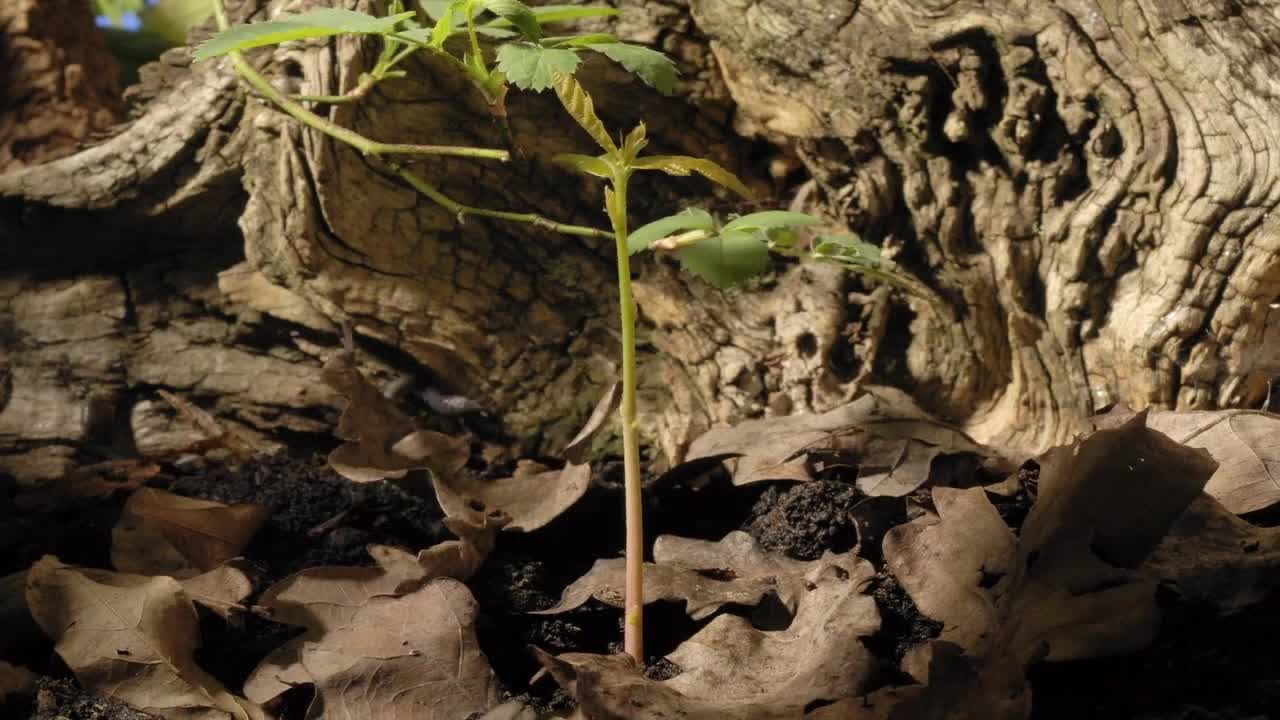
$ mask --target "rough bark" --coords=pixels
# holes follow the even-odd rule
[[[811,177],[796,204],[826,208],[866,238],[882,244],[935,296],[929,301],[873,293],[833,267],[785,264],[749,292],[717,293],[660,261],[642,266],[636,292],[647,327],[642,374],[645,433],[670,461],[709,424],[762,415],[825,410],[846,401],[868,380],[902,385],[925,407],[985,438],[1030,449],[1066,439],[1092,411],[1110,402],[1199,408],[1254,403],[1280,365],[1280,333],[1267,314],[1280,289],[1277,235],[1268,215],[1280,192],[1274,175],[1277,3],[1213,4],[1195,12],[1169,2],[984,3],[823,0],[625,0],[615,33],[668,50],[684,69],[683,101],[661,99],[603,62],[590,62],[582,77],[616,130],[645,118],[656,150],[709,155],[741,172],[766,195],[800,158]],[[102,436],[94,422],[108,405],[133,443],[165,436],[152,389],[186,391],[233,422],[265,435],[323,431],[336,400],[317,383],[317,358],[336,343],[336,323],[352,321],[378,378],[406,371],[479,400],[514,433],[553,451],[564,444],[612,374],[617,341],[610,245],[476,218],[463,223],[400,184],[383,167],[291,121],[245,91],[222,61],[190,67],[183,52],[172,52],[131,91],[141,113],[116,136],[74,155],[0,177],[0,315],[9,325],[0,372],[0,462],[23,475],[53,474]],[[549,96],[519,94],[510,102],[514,139],[524,154],[508,166],[447,159],[419,162],[421,173],[463,202],[600,225],[599,186],[549,166],[551,153],[589,149]],[[382,140],[499,146],[502,142],[475,93],[448,69],[420,62],[406,80],[382,84],[363,105],[332,107],[330,119]],[[315,94],[349,90],[372,57],[368,43],[343,40],[258,51],[251,57],[280,88]],[[706,194],[703,184],[652,180],[638,190],[637,220]],[[237,19],[265,16],[263,6],[248,1],[231,7]],[[275,0],[270,13],[308,4]]]
[[[1271,306],[1280,293],[1280,238],[1271,213],[1280,197],[1278,145],[1280,5],[1269,1],[1091,0],[1040,2],[692,0],[694,16],[708,36],[748,128],[794,143],[828,204],[867,237],[897,250],[899,260],[937,292],[934,304],[913,304],[907,365],[894,374],[928,409],[960,422],[980,437],[1039,447],[1077,431],[1085,415],[1112,402],[1199,409],[1261,402],[1280,358]]]

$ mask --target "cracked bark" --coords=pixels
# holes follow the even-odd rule
[[[927,409],[985,439],[1032,450],[1068,438],[1091,412],[1109,403],[1204,408],[1255,403],[1280,368],[1280,332],[1269,308],[1280,293],[1280,240],[1269,214],[1277,201],[1277,3],[1090,2],[1061,3],[813,0],[623,0],[613,32],[669,51],[684,69],[683,102],[659,99],[604,62],[588,62],[583,77],[610,127],[625,129],[644,117],[657,152],[707,154],[738,170],[766,194],[797,159],[812,179],[802,195],[885,248],[937,295],[932,303],[892,296],[886,305],[869,304],[859,282],[832,268],[783,264],[753,292],[716,293],[658,261],[641,266],[636,292],[645,324],[641,402],[646,436],[668,461],[709,424],[762,415],[826,410],[850,399],[863,381],[899,385]],[[102,441],[158,447],[175,442],[149,391],[159,386],[187,393],[235,424],[269,437],[325,431],[336,401],[317,381],[318,358],[336,345],[335,322],[354,321],[376,378],[411,370],[473,397],[499,416],[511,432],[555,452],[611,379],[617,341],[610,245],[475,219],[460,223],[348,149],[296,124],[245,92],[221,61],[192,66],[175,50],[130,90],[137,116],[110,138],[77,153],[0,175],[0,466],[26,476],[54,474]],[[513,135],[525,155],[507,166],[437,158],[417,163],[424,175],[463,202],[601,225],[597,185],[549,166],[551,153],[588,149],[549,96],[512,95]],[[381,85],[364,104],[329,109],[331,119],[384,141],[501,145],[475,94],[445,67],[412,64],[410,78]],[[346,40],[257,51],[251,58],[280,88],[330,95],[351,88],[373,55],[367,43]],[[699,183],[647,178],[637,194],[637,219],[707,193]],[[266,3],[231,4],[235,19],[265,16]],[[104,406],[129,438],[101,438]],[[270,12],[305,8],[309,3],[274,0]]]

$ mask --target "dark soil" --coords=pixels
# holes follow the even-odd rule
[[[883,569],[880,543],[887,530],[928,506],[927,493],[913,498],[866,498],[852,485],[853,471],[833,462],[817,481],[801,485],[764,483],[737,489],[720,466],[684,467],[647,485],[647,533],[718,539],[733,529],[746,529],[766,548],[803,560],[855,548],[880,571],[869,588],[882,614],[882,630],[863,641],[881,663],[878,686],[909,682],[896,665],[912,646],[937,636],[941,625],[921,615],[894,577]],[[1280,661],[1267,645],[1280,634],[1280,598],[1275,598],[1227,619],[1168,601],[1167,624],[1153,647],[1132,656],[1037,667],[1032,674],[1036,720],[1068,718],[1231,719],[1280,717]],[[618,651],[622,614],[597,601],[557,617],[527,614],[556,603],[563,588],[600,558],[618,556],[622,546],[620,464],[608,460],[596,466],[592,488],[580,502],[548,526],[532,533],[503,533],[485,566],[469,583],[484,613],[476,630],[506,694],[545,710],[570,708],[573,701],[549,680],[528,684],[538,667],[527,648],[532,644],[554,653]],[[169,469],[148,482],[190,496],[267,505],[273,514],[246,552],[258,591],[300,568],[329,564],[370,565],[364,547],[373,541],[419,549],[449,538],[428,483],[417,477],[400,484],[353,484],[331,472],[321,458],[276,456],[233,469],[222,467]],[[109,535],[123,503],[123,497],[97,498],[46,511],[18,511],[12,500],[17,488],[0,480],[0,575],[23,569],[44,554],[56,554],[65,562],[109,568]],[[145,716],[78,690],[69,672],[45,641],[0,646],[0,655],[45,676],[37,694],[0,707],[0,718],[136,720]],[[233,624],[204,612],[199,662],[232,689],[239,686],[258,660],[298,631],[250,615]],[[648,675],[656,680],[676,676],[682,669],[662,658],[705,623],[689,621],[682,603],[659,603],[646,609]],[[1022,468],[1023,490],[1012,496],[989,495],[1009,526],[1019,528],[1033,501],[1037,468]],[[310,698],[305,689],[287,693],[283,720],[300,719]],[[751,617],[761,627],[786,625],[764,609]]]

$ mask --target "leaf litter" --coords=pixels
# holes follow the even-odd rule
[[[1003,457],[888,397],[862,401],[825,415],[770,419],[712,432],[692,446],[689,460],[727,459],[735,484],[806,482],[852,470],[854,492],[879,504],[861,518],[856,547],[806,560],[767,551],[750,535],[736,531],[716,541],[664,534],[654,542],[647,601],[682,601],[696,629],[664,652],[670,676],[647,675],[622,656],[537,652],[537,659],[578,704],[577,718],[1026,718],[1032,710],[1027,670],[1036,663],[1128,653],[1150,643],[1164,614],[1156,589],[1221,613],[1236,612],[1268,596],[1280,574],[1279,531],[1252,526],[1235,513],[1266,508],[1276,464],[1266,429],[1274,416],[1241,414],[1194,418],[1137,415],[1041,457],[1029,515],[1011,527],[1006,506],[1029,493]],[[116,549],[122,573],[75,568],[46,557],[27,574],[31,611],[84,684],[158,715],[191,717],[257,717],[294,687],[315,688],[307,718],[536,718],[548,713],[504,697],[476,630],[484,612],[465,584],[498,545],[503,528],[538,534],[591,489],[590,437],[609,418],[613,393],[607,393],[560,469],[524,462],[508,477],[492,481],[464,468],[471,448],[465,437],[432,436],[368,383],[348,358],[328,369],[350,401],[340,435],[352,449],[330,457],[336,470],[361,483],[428,468],[455,540],[416,550],[376,542],[367,549],[376,567],[310,567],[277,582],[252,601],[252,568],[235,559],[263,521],[236,520],[225,505],[170,507],[160,490],[137,489]],[[304,631],[264,658],[237,696],[193,661],[199,635],[193,601],[233,623],[248,610]],[[890,572],[923,616],[941,622],[938,637],[911,646],[900,662],[873,648],[887,621],[879,590]],[[552,612],[572,624],[590,601],[620,604],[621,560],[605,557],[567,588]],[[126,627],[65,622],[108,595],[135,620]],[[984,469],[969,485],[934,471],[938,456],[971,456]],[[128,661],[137,645],[161,657],[141,675]],[[108,687],[100,680],[127,671],[137,679]],[[981,478],[1006,478],[984,489]]]

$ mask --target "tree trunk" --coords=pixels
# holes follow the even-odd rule
[[[658,259],[640,267],[636,292],[645,324],[641,407],[645,434],[668,463],[712,423],[833,408],[870,383],[898,385],[927,409],[983,439],[1030,450],[1067,439],[1096,410],[1110,403],[1204,408],[1259,403],[1280,364],[1280,323],[1269,308],[1280,294],[1280,240],[1268,214],[1277,201],[1278,40],[1277,3],[1069,2],[1058,3],[813,0],[624,0],[611,32],[667,50],[682,66],[681,100],[661,99],[604,62],[589,61],[581,76],[615,134],[644,118],[656,151],[708,155],[737,171],[777,205],[791,202],[803,168],[797,206],[826,211],[887,251],[932,294],[929,299],[874,290],[835,268],[782,262],[757,288],[720,294]],[[404,373],[473,398],[542,451],[558,451],[614,374],[617,323],[611,244],[470,217],[465,224],[400,183],[384,166],[292,121],[243,89],[224,60],[191,66],[186,51],[172,51],[128,93],[138,114],[110,138],[76,153],[0,177],[0,469],[31,477],[54,474],[105,445],[152,452],[181,444],[181,434],[155,401],[158,387],[192,397],[243,430],[277,441],[328,430],[338,399],[319,383],[317,364],[336,346],[341,322],[353,323],[375,379]],[[589,147],[549,94],[519,93],[509,102],[517,159],[507,165],[463,160],[423,160],[420,172],[461,202],[604,226],[599,183],[557,171],[548,157]],[[383,141],[502,146],[480,98],[448,68],[422,61],[402,80],[382,84],[363,104],[329,109],[330,119]],[[278,87],[315,95],[350,90],[377,50],[364,40],[344,39],[261,50],[250,57]],[[635,222],[692,202],[715,202],[699,182],[647,178],[636,193]],[[264,18],[266,3],[231,3],[233,21]],[[301,10],[307,3],[275,0],[269,10]]]

